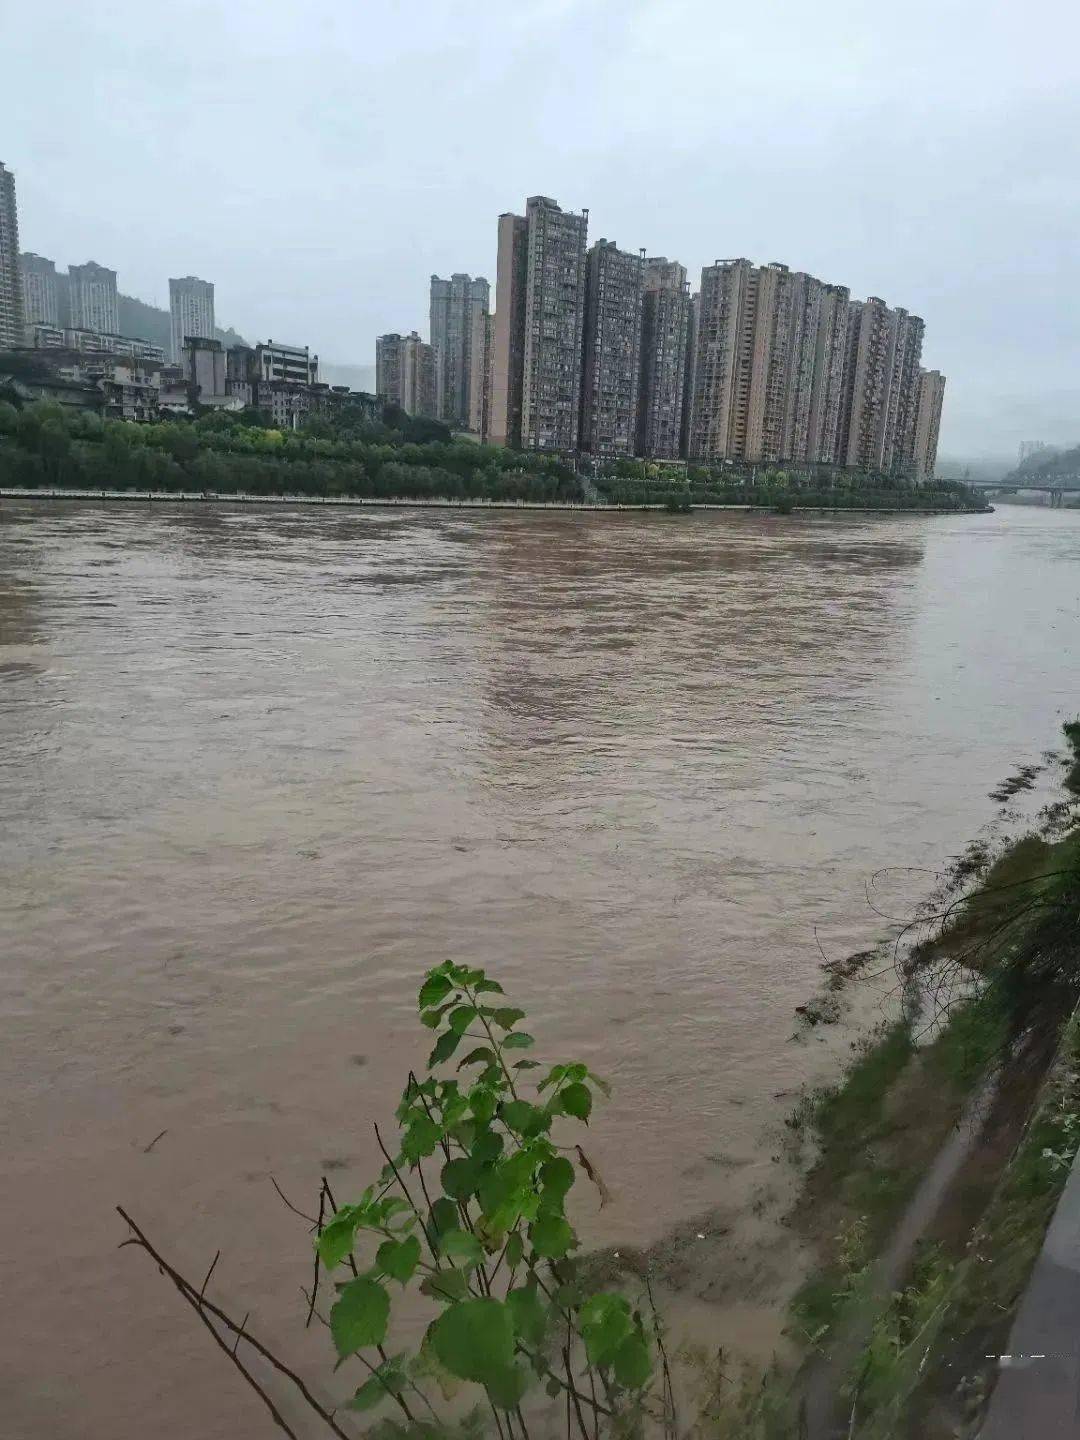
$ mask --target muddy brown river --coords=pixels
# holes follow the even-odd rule
[[[370,1121],[389,1117],[408,1068],[427,1052],[412,1006],[422,970],[448,956],[487,966],[526,1010],[544,1056],[584,1059],[615,1086],[594,1116],[587,1147],[615,1197],[601,1220],[585,1195],[578,1214],[589,1240],[646,1245],[680,1226],[705,1247],[773,1185],[778,1128],[798,1086],[835,1075],[851,1041],[850,1026],[792,1041],[793,1011],[819,984],[821,960],[874,944],[889,927],[866,898],[901,914],[973,835],[1001,815],[987,791],[1057,741],[1060,722],[1080,709],[1080,513],[1002,506],[994,516],[810,518],[275,509],[1,502],[0,517],[0,1045],[4,1336],[0,1352],[0,1435],[15,1440],[240,1440],[272,1433],[267,1416],[143,1255],[122,1249],[118,1201],[194,1276],[222,1249],[212,1291],[329,1384],[328,1338],[301,1330],[311,1251],[304,1227],[275,1197],[270,1176],[304,1209],[324,1172],[346,1198],[378,1167]],[[694,1319],[713,1336],[752,1322],[769,1286],[699,1288]]]

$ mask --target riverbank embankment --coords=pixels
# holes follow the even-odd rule
[[[649,511],[672,514],[668,505],[588,502],[389,497],[320,496],[293,494],[261,495],[239,492],[233,493],[1,487],[0,499],[55,500],[172,504],[198,504],[287,507],[298,506],[321,506],[334,508],[543,511],[605,513]],[[993,513],[991,508],[966,509],[865,506],[795,506],[788,512],[818,515],[896,515],[919,516]],[[777,513],[775,507],[736,503],[694,504],[687,507],[688,511],[741,511],[749,514],[768,515]]]

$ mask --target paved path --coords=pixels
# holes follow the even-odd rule
[[[1080,1160],[1078,1156],[1062,1194],[1010,1334],[1008,1355],[1000,1357],[1001,1371],[979,1440],[1065,1440],[1080,1436]]]

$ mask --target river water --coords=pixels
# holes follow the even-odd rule
[[[585,1059],[615,1085],[586,1143],[615,1197],[600,1223],[589,1195],[579,1209],[588,1236],[641,1245],[694,1218],[742,1209],[768,1186],[786,1093],[835,1073],[851,1037],[840,1027],[793,1042],[793,1009],[816,989],[822,959],[875,943],[887,926],[866,900],[871,875],[878,907],[899,914],[932,885],[932,874],[1000,813],[986,792],[1021,763],[1038,759],[1080,704],[1080,513],[1002,506],[994,516],[807,518],[159,507],[4,501],[0,513],[0,968],[5,1342],[0,1355],[0,1431],[11,1440],[230,1440],[269,1433],[266,1417],[144,1255],[114,1248],[126,1232],[111,1207],[122,1202],[185,1270],[200,1276],[220,1245],[213,1289],[287,1351],[329,1371],[327,1337],[299,1331],[310,1253],[303,1225],[275,1197],[269,1175],[304,1209],[324,1172],[346,1197],[377,1167],[370,1121],[389,1117],[406,1072],[426,1051],[412,1005],[422,970],[448,956],[488,966],[525,1010],[546,1057]]]

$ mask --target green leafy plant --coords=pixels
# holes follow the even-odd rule
[[[391,1147],[375,1129],[387,1164],[357,1200],[338,1206],[317,1235],[318,1263],[338,1285],[329,1323],[340,1366],[357,1359],[369,1372],[348,1405],[362,1411],[395,1400],[411,1419],[407,1397],[415,1393],[434,1414],[424,1384],[448,1378],[478,1387],[491,1408],[501,1436],[528,1435],[522,1403],[532,1391],[560,1399],[583,1440],[593,1440],[602,1428],[623,1430],[645,1414],[654,1373],[652,1346],[643,1312],[620,1292],[591,1293],[579,1257],[579,1236],[567,1213],[568,1196],[582,1175],[606,1194],[585,1154],[563,1137],[565,1126],[587,1124],[605,1083],[580,1062],[543,1067],[533,1056],[534,1038],[521,1027],[525,1012],[506,1003],[502,988],[483,971],[448,962],[428,972],[418,995],[420,1019],[435,1035],[424,1078],[411,1074],[396,1113],[399,1135]],[[417,1290],[437,1309],[417,1354],[386,1352],[397,1288]]]

